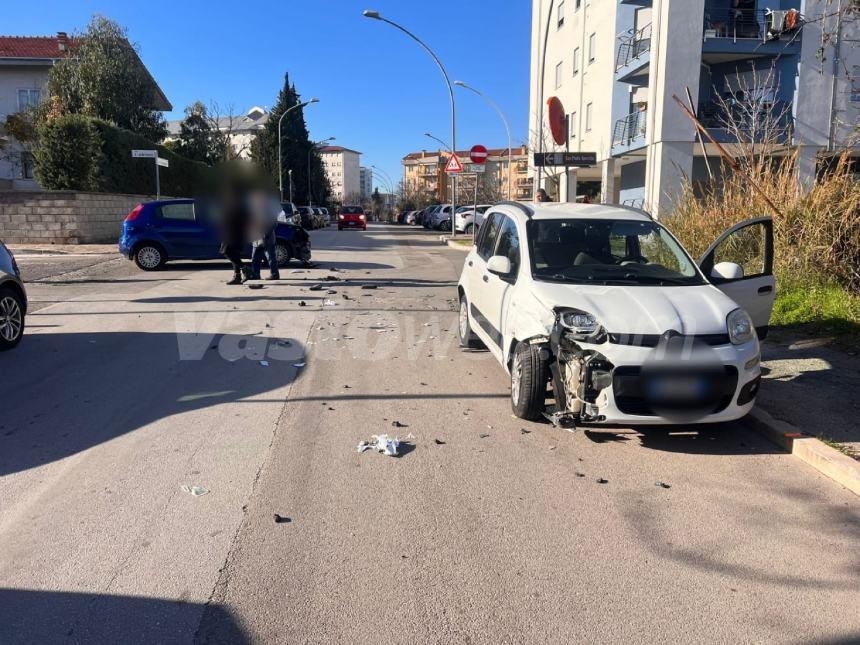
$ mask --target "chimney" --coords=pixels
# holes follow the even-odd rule
[[[59,31],[61,32],[57,32],[57,38],[58,50],[62,52],[66,51],[67,46],[68,42],[68,37],[67,32]]]

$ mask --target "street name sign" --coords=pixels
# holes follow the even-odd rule
[[[158,166],[165,167],[169,167],[169,160],[164,158],[158,157],[156,157],[156,163]]]
[[[464,174],[471,174],[486,173],[486,167],[484,163],[472,163],[470,164],[465,164],[463,169]]]
[[[139,150],[133,149],[131,152],[131,156],[134,158],[157,158],[157,150]]]
[[[456,154],[452,153],[445,167],[445,172],[449,174],[455,174],[463,172],[463,166]]]
[[[537,167],[559,166],[574,167],[590,167],[596,165],[597,161],[595,152],[552,152],[548,153],[534,153],[534,162]]]

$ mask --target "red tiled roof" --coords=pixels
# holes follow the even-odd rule
[[[320,153],[332,152],[330,153],[339,152],[351,152],[357,154],[361,154],[360,152],[347,148],[339,146],[327,146],[319,148]]]
[[[64,32],[54,36],[0,36],[0,58],[45,59],[58,59],[65,55],[68,48],[73,42]]]
[[[412,152],[404,156],[402,160],[416,160],[424,158],[428,159],[441,157],[447,157],[448,151],[425,151],[424,153],[420,152]],[[489,157],[507,157],[508,148],[493,148],[487,150]],[[470,155],[470,150],[462,150],[457,152],[458,157],[462,160],[468,160]],[[513,156],[521,155],[527,152],[520,146],[514,146],[511,151]]]

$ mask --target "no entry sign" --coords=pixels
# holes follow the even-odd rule
[[[485,163],[488,155],[487,149],[482,145],[479,144],[472,147],[470,151],[470,158],[473,163],[477,164],[481,164]]]

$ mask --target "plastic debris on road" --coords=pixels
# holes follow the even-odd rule
[[[332,306],[337,306],[337,304],[334,300],[327,299],[323,301],[323,306],[329,307]]]
[[[198,486],[181,485],[181,490],[193,496],[198,497],[209,493],[210,491],[208,489]]]
[[[294,362],[293,367],[297,368],[301,368],[305,367],[306,363],[305,362],[301,362],[299,363],[295,363]]]
[[[264,367],[268,367],[269,366],[269,362],[264,360],[261,360],[260,362],[259,360],[259,364]]]
[[[274,521],[276,524],[283,523],[290,523],[292,522],[291,518],[286,516],[282,516],[278,513],[274,513]]]
[[[357,452],[361,453],[369,449],[373,449],[382,454],[389,456],[397,456],[400,443],[398,438],[385,434],[381,435],[373,435],[370,441],[363,441],[358,444]]]
[[[667,483],[661,481],[657,481],[654,486],[666,489],[670,489],[671,485]]]

